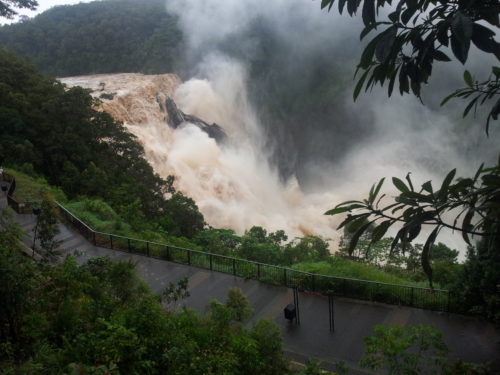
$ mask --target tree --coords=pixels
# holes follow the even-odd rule
[[[442,339],[442,335],[431,326],[411,326],[407,328],[400,326],[395,326],[391,327],[382,325],[374,327],[374,336],[369,336],[364,339],[366,345],[365,354],[360,362],[362,366],[374,370],[387,369],[387,374],[394,375],[416,375],[421,373],[440,374],[443,367],[446,361],[446,355],[448,351]]]
[[[162,300],[167,306],[170,311],[175,311],[177,307],[177,302],[190,296],[188,289],[188,277],[181,278],[177,283],[170,282],[168,286],[164,290],[162,293]]]
[[[40,207],[40,213],[37,219],[37,224],[36,239],[40,241],[40,245],[44,253],[43,255],[50,258],[56,255],[56,250],[62,241],[56,239],[56,237],[60,231],[58,225],[58,209],[52,198],[51,198],[45,194]]]
[[[236,322],[242,322],[246,321],[253,311],[247,298],[243,292],[241,288],[229,288],[228,291],[225,305],[230,308],[234,310],[235,318]]]
[[[31,10],[35,10],[39,3],[35,0],[6,0],[4,1],[0,1],[0,17],[4,17],[10,19],[12,19],[17,13],[14,8],[27,9]]]
[[[440,242],[437,244],[433,245],[431,250],[432,254],[432,258],[431,256],[433,262],[440,261],[445,261],[450,263],[451,264],[457,263],[457,261],[459,253],[457,250],[449,248],[449,247],[444,244]]]
[[[194,237],[198,232],[202,231],[205,226],[204,216],[199,212],[198,207],[194,201],[194,200],[186,196],[181,193],[177,192],[163,204],[166,218],[171,220],[164,221],[167,230],[171,231],[174,234],[190,238]]]
[[[378,83],[383,84],[388,83],[388,94],[391,95],[397,78],[401,94],[412,92],[419,98],[421,84],[426,83],[431,75],[433,61],[451,61],[443,51],[450,45],[454,56],[463,64],[467,59],[471,42],[482,51],[500,58],[500,44],[493,39],[494,32],[488,27],[499,26],[500,1],[496,0],[477,1],[441,0],[400,0],[386,21],[376,21],[376,14],[381,7],[392,4],[391,0],[365,0],[338,0],[339,12],[343,12],[345,5],[351,17],[362,5],[362,14],[365,27],[361,34],[361,39],[381,25],[388,27],[371,40],[364,50],[357,70],[364,71],[354,90],[355,99],[365,84],[365,91]],[[329,215],[350,213],[338,228],[348,226],[353,234],[349,248],[351,252],[365,231],[375,225],[370,237],[373,244],[380,240],[391,226],[397,224],[401,226],[391,246],[391,251],[400,243],[404,253],[407,245],[419,235],[423,226],[430,225],[432,229],[423,247],[421,255],[422,266],[432,284],[432,272],[430,261],[432,246],[441,230],[446,227],[461,232],[465,241],[471,245],[470,235],[485,238],[488,249],[497,252],[500,244],[500,159],[497,165],[487,168],[481,165],[474,176],[467,178],[455,178],[456,170],[451,170],[436,189],[429,180],[419,188],[414,187],[409,173],[406,177],[406,182],[394,176],[392,182],[400,194],[388,205],[384,194],[379,195],[384,179],[373,185],[367,199],[344,202],[325,213]],[[475,82],[469,72],[464,72],[464,79],[468,87],[457,91],[444,100],[442,104],[452,97],[467,97],[477,94],[464,110],[464,117],[474,107],[500,95],[500,68],[493,66],[493,77],[480,84]],[[496,119],[500,111],[500,100],[496,100],[489,114],[485,130],[488,134],[490,118]],[[336,0],[323,0],[321,6],[330,10]],[[447,214],[452,220],[445,219]]]
[[[317,262],[326,260],[330,257],[329,246],[327,242],[318,236],[309,235],[305,237],[297,239],[294,241],[286,245],[284,249],[283,254],[285,264],[291,265],[303,262]]]
[[[271,264],[281,264],[283,257],[281,243],[287,239],[287,238],[283,231],[278,231],[274,233],[269,233],[263,228],[259,226],[254,226],[246,231],[241,240],[241,245],[239,248],[239,255],[245,259]]]
[[[383,374],[394,375],[443,374],[461,374],[480,375],[490,373],[488,364],[477,365],[459,360],[453,361],[447,359],[448,349],[442,338],[441,333],[431,326],[407,326],[409,327],[380,325],[374,327],[374,334],[364,339],[366,345],[365,352],[360,362],[362,367],[369,368]]]
[[[399,0],[394,10],[388,14],[387,20],[377,21],[380,8],[392,5],[393,0],[338,0],[338,6],[341,14],[345,7],[351,17],[361,8],[363,22],[365,27],[360,36],[361,39],[379,27],[385,28],[368,43],[362,54],[358,67],[363,72],[354,90],[354,99],[357,97],[365,85],[365,91],[378,84],[388,83],[388,95],[391,96],[397,79],[401,95],[411,92],[420,98],[422,84],[426,84],[432,73],[434,61],[452,61],[445,52],[450,46],[454,56],[464,65],[467,60],[471,43],[483,52],[494,55],[500,60],[500,44],[493,39],[495,32],[491,30],[491,26],[499,27],[500,2],[496,0]],[[483,82],[476,81],[470,72],[465,71],[464,78],[467,87],[456,91],[443,100],[442,104],[454,97],[468,98],[474,96],[463,112],[464,118],[473,107],[483,103],[488,99],[497,98],[500,93],[500,67],[493,67],[491,76]],[[490,118],[496,120],[500,112],[500,99],[496,99],[489,113],[486,128],[488,134]],[[322,0],[321,7],[329,10],[333,7],[335,0]]]

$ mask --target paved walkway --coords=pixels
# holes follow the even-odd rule
[[[285,353],[291,358],[303,363],[307,357],[312,357],[322,361],[325,368],[332,369],[335,362],[342,360],[351,368],[350,374],[369,374],[370,372],[359,368],[358,363],[364,350],[363,338],[371,334],[374,325],[383,323],[393,325],[415,325],[422,324],[431,325],[443,333],[444,339],[451,352],[450,357],[473,362],[492,361],[495,369],[500,370],[500,331],[489,323],[463,316],[433,312],[419,309],[372,303],[340,298],[335,299],[335,332],[329,332],[328,300],[323,297],[299,293],[301,326],[291,324],[283,317],[283,308],[294,300],[292,291],[285,287],[272,286],[259,282],[188,266],[93,246],[78,233],[62,225],[59,239],[63,241],[62,246],[67,253],[80,252],[79,263],[93,256],[107,256],[114,260],[131,260],[136,263],[140,275],[150,286],[154,292],[159,293],[165,286],[186,276],[189,278],[189,289],[191,296],[184,301],[187,306],[202,311],[210,299],[225,300],[228,288],[240,287],[247,296],[254,310],[250,323],[262,318],[268,318],[277,323],[282,329]],[[26,241],[31,246],[30,237],[35,220],[34,215],[18,215],[18,220],[28,234]]]

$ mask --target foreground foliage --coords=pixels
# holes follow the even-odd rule
[[[378,84],[388,83],[388,93],[390,97],[397,82],[399,82],[399,90],[402,95],[411,92],[420,98],[422,84],[426,84],[432,74],[434,61],[452,61],[446,54],[449,46],[455,58],[465,65],[472,44],[484,53],[491,54],[500,60],[500,45],[494,38],[496,29],[500,26],[499,16],[500,4],[497,0],[465,1],[431,0],[401,0],[391,9],[386,19],[382,21],[377,20],[381,8],[392,6],[392,0],[338,0],[338,6],[340,14],[346,9],[351,16],[362,9],[362,17],[365,28],[361,33],[360,40],[379,27],[384,29],[367,44],[361,57],[358,68],[364,71],[354,90],[354,99],[358,96],[365,85],[365,91]],[[496,99],[489,113],[486,128],[488,134],[490,118],[496,120],[500,112],[500,67],[496,66],[492,70],[492,75],[482,83],[475,80],[470,72],[465,71],[464,78],[467,87],[456,91],[446,98],[443,103],[454,97],[465,98],[473,97],[464,111],[464,118],[472,108],[483,104],[489,99]],[[335,0],[322,0],[321,7],[329,10],[333,7]]]
[[[26,374],[145,374],[204,374],[211,373],[244,374],[264,373],[269,374],[283,374],[288,372],[287,363],[282,355],[280,333],[275,324],[261,320],[249,329],[239,323],[249,315],[245,297],[232,290],[227,304],[211,302],[206,315],[183,309],[178,311],[163,309],[158,296],[152,294],[143,282],[138,279],[135,267],[131,262],[112,263],[108,258],[94,258],[79,266],[74,258],[68,258],[58,265],[53,266],[38,264],[20,255],[18,249],[19,229],[11,222],[3,222],[0,234],[0,312],[0,362],[1,374],[21,373]]]
[[[453,375],[485,375],[490,373],[489,364],[474,364],[456,360],[452,361],[447,358],[448,349],[443,340],[441,333],[431,326],[407,326],[409,327],[380,325],[374,327],[374,334],[364,339],[366,346],[364,355],[360,362],[361,366],[369,369],[376,370],[380,373],[391,375],[416,375],[420,374]]]

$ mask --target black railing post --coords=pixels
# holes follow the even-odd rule
[[[297,286],[293,286],[292,288],[293,290],[294,304],[296,308],[296,321],[299,326],[300,324],[300,312],[299,301],[298,292],[298,288]]]
[[[343,282],[343,296],[346,296],[346,292],[347,288],[346,285],[347,281],[344,277]]]
[[[414,304],[414,288],[411,288],[411,299],[410,306],[412,306],[413,308]]]
[[[128,251],[131,252],[131,245],[130,238],[126,239],[128,240]]]
[[[236,275],[236,259],[233,258],[232,261],[233,275]]]
[[[282,269],[284,270],[284,285],[287,286],[287,271],[286,273],[287,269],[286,268]]]
[[[113,251],[113,236],[111,235],[109,236],[110,240],[110,247]]]
[[[451,306],[451,293],[452,292],[448,291],[447,296],[447,312],[450,313],[451,311],[450,312]]]
[[[330,331],[333,332],[334,332],[335,328],[334,317],[334,304],[333,295],[331,294],[328,295],[329,311],[329,319]]]
[[[192,251],[188,250],[187,251],[188,265],[191,265],[191,252]]]
[[[150,254],[149,242],[146,242],[146,245],[147,255],[149,258]]]
[[[169,246],[166,246],[166,258],[169,262],[171,260],[170,255],[170,250]]]
[[[257,280],[260,280],[260,263],[257,263]]]
[[[311,285],[312,283],[311,287],[313,292],[317,291],[316,290],[315,283],[316,285],[315,280],[315,274],[312,274],[312,280]]]
[[[213,258],[211,253],[209,256],[210,269],[212,272],[213,268]]]
[[[96,233],[95,231],[91,232],[93,233],[93,240],[94,246],[97,246],[96,237]]]

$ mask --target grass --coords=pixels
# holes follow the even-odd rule
[[[44,178],[31,176],[25,173],[8,168],[4,169],[6,173],[14,176],[16,180],[16,188],[13,195],[14,199],[19,202],[29,202],[42,200],[43,196],[47,193],[59,201],[65,201],[66,197],[60,188],[55,188],[49,185]]]
[[[125,222],[115,210],[104,201],[97,199],[86,199],[82,200],[69,202],[64,204],[65,208],[97,232],[107,233],[130,238],[140,239],[148,241],[168,244],[174,246],[190,248],[196,250],[200,250],[199,246],[196,245],[184,238],[171,236],[167,233],[159,228],[154,228],[146,225],[139,230],[135,229],[129,224]],[[116,242],[116,246],[126,247],[128,243],[122,244]]]
[[[386,272],[372,265],[357,262],[341,258],[337,256],[333,256],[330,261],[326,261],[309,263],[300,263],[292,266],[293,269],[313,273],[333,276],[366,280],[401,285],[423,287],[428,287],[427,282],[415,282],[407,279],[401,278]]]

